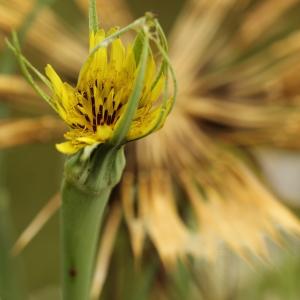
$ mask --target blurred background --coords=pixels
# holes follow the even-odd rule
[[[144,254],[139,254],[139,239],[131,236],[133,230],[125,208],[111,252],[100,299],[153,299],[254,300],[300,300],[300,244],[294,234],[299,234],[298,216],[300,211],[300,83],[300,1],[294,0],[183,0],[161,1],[114,0],[109,3],[98,1],[100,20],[105,28],[115,25],[124,25],[148,11],[156,15],[170,38],[170,53],[178,78],[180,92],[173,119],[166,125],[165,134],[181,129],[185,139],[179,134],[164,144],[151,143],[158,146],[154,151],[171,154],[171,158],[157,167],[168,171],[174,186],[173,192],[178,214],[185,224],[194,224],[193,208],[186,206],[186,198],[194,198],[184,175],[189,174],[199,180],[197,187],[203,197],[198,201],[210,201],[209,192],[216,190],[223,196],[223,184],[232,173],[237,174],[237,192],[233,181],[228,197],[237,203],[235,214],[229,216],[223,207],[209,207],[203,214],[199,230],[200,240],[202,227],[207,236],[211,227],[215,228],[215,235],[223,250],[218,249],[212,264],[208,255],[191,250],[184,259],[181,250],[175,254],[182,259],[174,266],[169,267],[164,249],[157,240],[160,235],[150,228],[144,242]],[[10,234],[9,243],[13,244],[38,213],[59,190],[63,172],[64,157],[55,150],[54,144],[61,140],[65,129],[52,112],[21,78],[16,59],[6,46],[4,40],[13,28],[18,30],[25,55],[41,72],[48,62],[59,70],[65,80],[75,84],[80,65],[87,53],[88,25],[86,13],[87,1],[55,0],[40,1],[0,0],[0,147],[1,219],[8,218],[3,231]],[[54,207],[47,207],[40,219],[49,220],[18,255],[17,264],[19,288],[32,299],[59,299],[59,215]],[[233,216],[239,220],[240,232],[231,238],[222,233]],[[195,171],[187,164],[180,180],[176,178],[176,168],[183,170],[185,151],[193,152]],[[142,151],[131,144],[128,148],[128,161],[139,165],[139,158],[132,158],[130,152]],[[268,239],[266,253],[251,234]],[[255,259],[251,259],[240,250],[240,233],[242,247],[249,247]],[[120,201],[119,186],[113,196],[112,203]],[[154,220],[151,226],[158,226],[159,232],[168,229]],[[151,155],[145,155],[146,166],[153,165]],[[256,178],[259,185],[243,177]],[[174,227],[166,221],[171,235]],[[213,252],[208,245],[202,252]],[[131,165],[127,173],[136,174]],[[267,212],[260,215],[260,205]],[[212,211],[218,211],[215,222]],[[11,276],[2,268],[5,277]],[[169,219],[167,212],[162,218]],[[161,147],[170,147],[164,152]],[[177,166],[176,159],[183,164]],[[226,199],[221,204],[227,206]]]

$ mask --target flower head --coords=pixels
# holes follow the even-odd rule
[[[90,56],[84,64],[81,69],[76,87],[62,81],[50,64],[46,68],[46,74],[50,80],[53,90],[52,103],[54,108],[61,118],[67,123],[69,130],[64,136],[68,141],[57,145],[57,149],[66,154],[73,154],[85,146],[106,143],[112,139],[117,128],[122,126],[122,119],[126,117],[126,109],[131,104],[129,100],[135,88],[138,75],[142,63],[133,43],[125,47],[120,38],[114,39],[109,46],[104,45],[95,51],[95,47],[115,33],[117,29],[112,29],[107,34],[101,29],[96,32],[90,32]],[[161,117],[162,105],[167,113],[170,108],[171,99],[162,104],[162,96],[166,80],[165,71],[158,70],[151,50],[146,58],[143,84],[134,116],[127,133],[124,142],[138,139],[161,127],[168,113]]]

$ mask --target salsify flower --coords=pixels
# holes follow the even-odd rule
[[[51,100],[52,106],[63,120],[67,123],[70,129],[64,136],[68,141],[57,145],[57,149],[66,154],[73,154],[85,146],[105,143],[112,139],[114,132],[120,125],[128,104],[128,100],[133,90],[137,75],[138,65],[137,58],[134,53],[134,46],[130,43],[126,48],[119,37],[112,42],[110,49],[103,47],[98,49],[85,63],[81,69],[77,85],[74,87],[62,81],[50,64],[46,66],[46,73],[51,82],[53,89],[53,95]],[[162,71],[157,78],[157,67],[151,52],[147,62],[147,68],[142,93],[139,99],[138,107],[126,137],[126,141],[135,140],[144,136],[154,129],[162,125],[167,114],[156,124],[162,107],[158,105],[165,82],[165,76]],[[90,33],[90,52],[107,37],[117,30],[112,28],[106,35],[104,29]]]

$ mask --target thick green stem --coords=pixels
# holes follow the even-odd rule
[[[62,188],[61,228],[63,269],[62,267],[63,293],[63,300],[88,300],[89,296],[95,256],[99,233],[103,214],[110,195],[113,188],[120,180],[125,164],[124,152],[123,148],[114,148],[103,145],[95,149],[86,157],[86,153],[82,152],[68,159],[65,166],[65,177]]]
[[[111,192],[111,188],[104,189],[98,194],[89,194],[80,190],[71,183],[64,182],[62,195],[63,201],[61,212],[63,258],[63,279],[64,283],[63,292],[63,299],[68,300],[82,300],[89,299],[90,286],[96,247],[98,239],[98,234],[101,224],[102,215]]]

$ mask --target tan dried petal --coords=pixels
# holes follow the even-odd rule
[[[111,210],[107,221],[104,228],[100,244],[98,253],[97,258],[91,291],[91,299],[95,300],[99,299],[102,291],[103,285],[105,281],[109,267],[115,241],[121,221],[122,216],[120,206],[114,205]]]
[[[57,139],[62,136],[65,129],[64,125],[61,121],[54,117],[50,116],[45,116],[33,119],[31,118],[14,120],[10,119],[6,120],[1,120],[0,125],[0,149],[2,149],[30,143],[40,142],[45,143]]]
[[[13,255],[19,255],[22,251],[33,239],[44,226],[58,210],[61,203],[60,196],[58,193],[52,197],[46,204],[38,213],[18,238],[13,247],[12,252]]]
[[[32,49],[36,50],[45,57],[46,57],[58,68],[67,73],[73,74],[78,72],[83,61],[84,57],[86,57],[87,49],[79,37],[74,38],[74,34],[67,30],[59,19],[50,8],[44,8],[39,14],[32,24],[26,37],[26,41]],[[20,0],[2,0],[0,3],[0,29],[7,35],[9,35],[12,29],[19,28],[27,14],[31,11],[31,10],[36,1],[30,0],[26,1]]]

